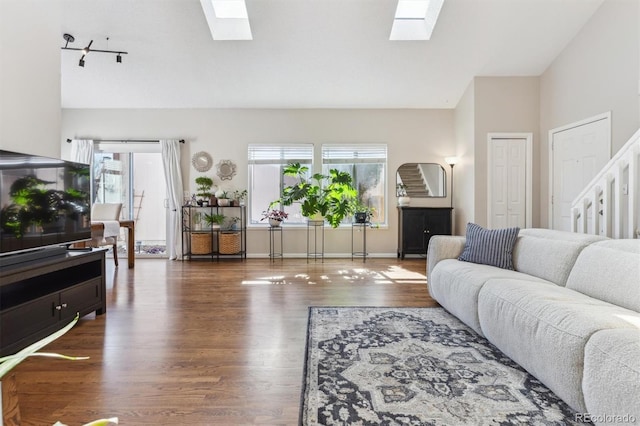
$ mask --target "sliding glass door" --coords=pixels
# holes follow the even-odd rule
[[[100,144],[95,153],[94,162],[94,203],[123,203],[121,220],[133,220],[135,224],[135,237],[134,248],[136,257],[166,257],[166,191],[161,152],[151,152],[148,146],[141,149],[125,144]],[[122,228],[118,246],[118,254],[124,257],[127,253],[127,248],[124,229]]]

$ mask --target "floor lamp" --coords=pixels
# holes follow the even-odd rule
[[[455,165],[458,161],[458,157],[445,157],[445,159],[446,163],[450,165],[451,169],[451,207],[453,210],[453,198],[454,194],[453,189],[454,185],[453,174],[453,169]]]

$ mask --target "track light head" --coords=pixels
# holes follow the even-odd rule
[[[84,67],[85,66],[84,55],[83,55],[79,61],[79,65],[80,67]]]
[[[116,62],[118,63],[122,63],[122,57],[120,53],[118,53],[118,55],[116,57]]]

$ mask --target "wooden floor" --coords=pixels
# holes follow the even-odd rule
[[[116,270],[109,258],[107,264],[107,315],[87,315],[67,334],[45,349],[72,355],[89,355],[87,362],[31,358],[15,369],[23,424],[50,425],[57,420],[75,426],[102,417],[119,416],[121,425],[230,425],[241,424],[272,425],[297,425],[302,378],[308,306],[436,306],[426,291],[425,259],[371,259],[366,262],[333,259],[307,264],[305,260],[291,259],[271,263],[267,260],[212,262],[181,262],[153,259],[137,260],[133,271],[122,266]]]

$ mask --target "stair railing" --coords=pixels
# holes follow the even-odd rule
[[[640,162],[640,129],[629,140],[591,181],[572,203],[571,212],[571,231],[605,236],[613,238],[633,238],[638,237],[640,222],[640,176],[639,172]]]

